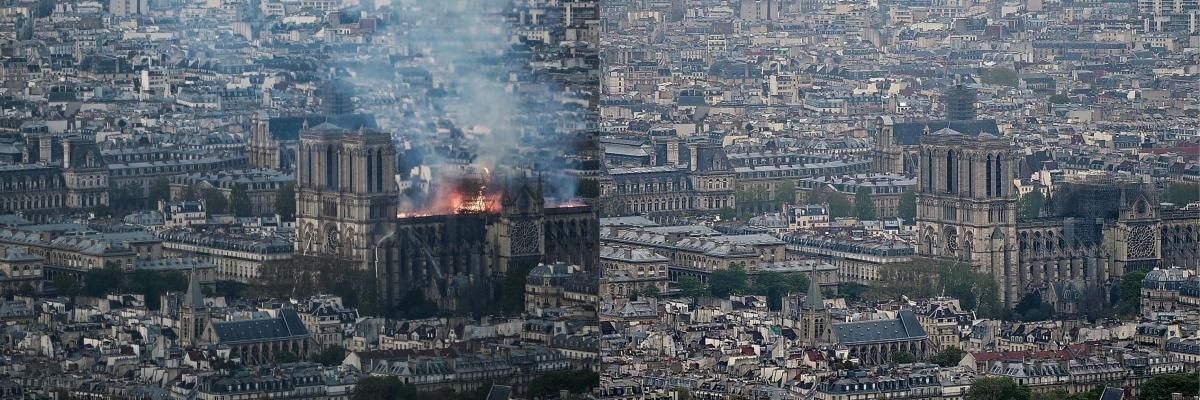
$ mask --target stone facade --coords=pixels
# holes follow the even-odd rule
[[[977,271],[996,277],[1004,303],[1015,304],[1019,295],[1018,283],[1015,279],[1018,259],[1016,241],[1016,219],[1017,193],[1013,183],[1017,170],[1017,159],[1009,140],[986,134],[973,137],[947,128],[923,137],[919,159],[917,209],[918,255],[952,259],[968,263]]]

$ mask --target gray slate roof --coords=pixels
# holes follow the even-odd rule
[[[914,313],[909,309],[900,310],[896,319],[862,321],[843,323],[833,325],[833,332],[839,343],[847,345],[854,345],[912,340],[925,338],[927,334],[920,325]]]
[[[214,321],[212,325],[220,344],[235,344],[252,343],[303,338],[309,336],[309,333],[303,324],[295,310],[291,309],[284,309],[280,311],[280,317],[234,321]]]

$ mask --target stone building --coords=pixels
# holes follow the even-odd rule
[[[924,121],[897,121],[888,115],[877,118],[875,148],[872,155],[875,165],[875,171],[882,173],[902,173],[906,175],[915,175],[919,164],[918,152],[924,136],[930,133],[948,129],[970,136],[975,136],[984,133],[995,136],[1002,135],[994,119],[955,121],[940,120]]]
[[[296,254],[352,260],[359,268],[376,271],[384,304],[397,305],[412,291],[417,291],[446,310],[458,310],[463,299],[485,303],[496,296],[498,285],[511,268],[558,262],[579,265],[590,272],[595,268],[598,244],[596,215],[590,206],[570,204],[547,204],[542,192],[542,181],[529,177],[505,178],[498,193],[499,211],[466,211],[437,215],[414,214],[398,217],[396,204],[399,194],[395,179],[395,151],[389,134],[368,128],[351,130],[327,123],[303,130],[300,136],[297,169],[297,234],[295,248]]]
[[[899,217],[899,209],[901,196],[907,191],[914,190],[917,184],[916,179],[897,174],[858,174],[846,176],[829,176],[801,179],[796,187],[797,198],[807,198],[808,195],[821,188],[838,193],[847,200],[851,207],[855,206],[857,192],[864,187],[869,191],[872,205],[878,219],[891,219]]]
[[[625,215],[640,213],[655,217],[684,214],[694,210],[717,210],[736,207],[734,195],[736,184],[733,170],[720,145],[701,141],[684,141],[676,136],[656,138],[653,143],[655,150],[654,164],[649,166],[608,168],[607,173],[600,181],[600,197],[607,199],[603,203],[602,215]]]
[[[1199,309],[1180,301],[1181,291],[1191,281],[1195,280],[1193,271],[1177,268],[1168,268],[1162,269],[1156,268],[1146,273],[1142,281],[1141,296],[1141,309],[1143,318],[1160,321],[1161,317],[1170,318],[1179,316],[1186,309]]]
[[[653,291],[660,293],[666,293],[668,289],[668,266],[670,259],[649,249],[633,247],[603,245],[600,249],[600,266],[601,270],[600,295],[606,298],[626,298],[632,292],[643,293]]]
[[[922,137],[919,165],[917,207],[918,254],[957,260],[968,263],[977,270],[997,277],[1004,301],[1014,305],[1019,292],[1017,276],[1016,215],[1017,198],[1013,180],[1017,171],[1017,160],[1009,140],[985,133],[972,136],[947,128]]]
[[[98,147],[90,136],[43,135],[26,137],[22,164],[0,165],[0,212],[23,212],[32,217],[49,214],[56,210],[68,208],[90,208],[108,204],[109,171]]]
[[[832,324],[833,335],[839,347],[844,346],[851,358],[858,358],[864,365],[875,365],[886,363],[899,353],[909,353],[917,359],[923,359],[933,352],[926,333],[911,309],[901,309],[894,318],[888,319],[849,322]]]
[[[19,293],[27,290],[33,293],[39,293],[44,281],[42,268],[45,258],[29,252],[26,248],[18,246],[0,246],[0,291],[7,293]]]
[[[286,307],[278,311],[278,315],[273,317],[226,321],[208,320],[199,342],[230,348],[229,358],[238,358],[247,364],[254,365],[270,363],[281,354],[287,353],[303,358],[316,349],[307,329],[294,309]]]
[[[295,183],[295,176],[291,173],[262,169],[252,169],[250,170],[235,170],[205,171],[172,177],[170,181],[171,198],[180,199],[186,191],[190,190],[194,193],[203,193],[210,189],[216,190],[227,199],[232,200],[232,193],[237,184],[244,187],[251,204],[251,214],[257,216],[273,214],[276,210],[275,204],[276,194],[285,185]]]
[[[580,307],[592,308],[599,300],[596,294],[596,277],[584,271],[578,266],[559,262],[551,264],[540,264],[532,269],[527,276],[524,295],[526,312],[532,315],[537,314],[538,310],[559,308]]]
[[[1014,178],[1023,159],[1016,157],[1008,140],[987,134],[971,136],[947,128],[922,138],[919,164],[917,203],[918,255],[960,261],[996,278],[1004,303],[1012,306],[1027,292],[1049,293],[1057,282],[1079,280],[1083,285],[1078,290],[1093,287],[1109,291],[1124,273],[1131,270],[1149,270],[1165,262],[1190,267],[1196,264],[1196,232],[1200,230],[1200,210],[1164,210],[1158,205],[1153,189],[1140,182],[1114,176],[1097,176],[1060,183],[1051,197],[1057,208],[1052,218],[1017,221],[1016,209],[1018,198]]]

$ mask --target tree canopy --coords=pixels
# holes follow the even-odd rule
[[[743,292],[747,286],[747,277],[745,268],[738,264],[734,264],[730,268],[715,271],[709,275],[709,283],[710,293],[712,297],[719,298],[725,298],[732,294],[738,294]]]
[[[1122,315],[1129,316],[1138,315],[1141,311],[1141,293],[1142,281],[1146,275],[1145,271],[1135,270],[1124,273],[1121,278],[1117,292],[1117,302],[1116,311]]]
[[[228,210],[229,201],[219,190],[212,188],[208,188],[203,191],[202,196],[202,200],[204,201],[206,210],[210,215],[215,214],[225,214]]]
[[[1163,201],[1173,203],[1179,206],[1182,206],[1192,202],[1200,201],[1200,184],[1195,183],[1173,182],[1167,185],[1162,197]]]
[[[943,367],[948,367],[958,365],[966,353],[962,350],[956,347],[948,347],[938,352],[935,356],[930,357],[929,361]]]
[[[684,276],[680,278],[678,283],[680,295],[693,298],[693,299],[703,297],[707,295],[707,287],[696,278],[689,276]]]
[[[589,392],[593,388],[599,386],[599,373],[588,370],[579,370],[577,371],[564,371],[547,373],[534,378],[529,384],[529,396],[533,398],[548,398],[557,396],[560,390],[566,390],[570,393],[580,394]]]
[[[1032,395],[1030,388],[1018,384],[1010,378],[1004,377],[983,377],[975,379],[970,387],[965,398],[968,400],[1030,400]]]
[[[253,205],[250,198],[245,184],[238,183],[232,188],[228,204],[229,212],[238,217],[249,217],[253,216]]]
[[[1036,189],[1020,197],[1018,208],[1018,214],[1020,218],[1026,220],[1039,218],[1042,208],[1045,206],[1046,200],[1040,190]]]
[[[777,310],[781,309],[782,303],[782,297],[790,293],[800,293],[806,291],[809,285],[809,278],[805,275],[801,273],[793,273],[763,272],[756,276],[752,285],[750,285],[747,292],[754,295],[761,295],[767,297],[768,303],[768,307],[772,310]]]
[[[915,221],[916,215],[916,195],[914,190],[908,190],[901,195],[899,202],[898,210],[899,216],[907,221]]]
[[[865,186],[858,188],[855,194],[855,213],[858,218],[864,220],[872,220],[876,219],[876,211],[871,196],[871,189]]]
[[[984,73],[981,78],[982,82],[988,84],[993,84],[1013,87],[1017,87],[1019,83],[1019,78],[1017,72],[1011,68],[1001,67],[997,67],[989,70]]]
[[[1138,400],[1170,400],[1172,393],[1180,393],[1187,397],[1200,396],[1200,375],[1193,373],[1188,374],[1180,374],[1158,375],[1152,377],[1142,385]]]
[[[294,221],[296,209],[296,195],[294,183],[289,182],[284,184],[277,190],[275,198],[274,205],[276,212],[283,221]]]

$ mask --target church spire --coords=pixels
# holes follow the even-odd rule
[[[823,300],[818,283],[814,279],[810,278],[810,283],[808,293],[804,303],[804,309],[811,310],[824,310],[824,305]]]
[[[204,309],[203,294],[200,288],[196,273],[196,266],[194,262],[190,271],[188,288],[184,300],[185,301],[184,306],[190,310]]]

